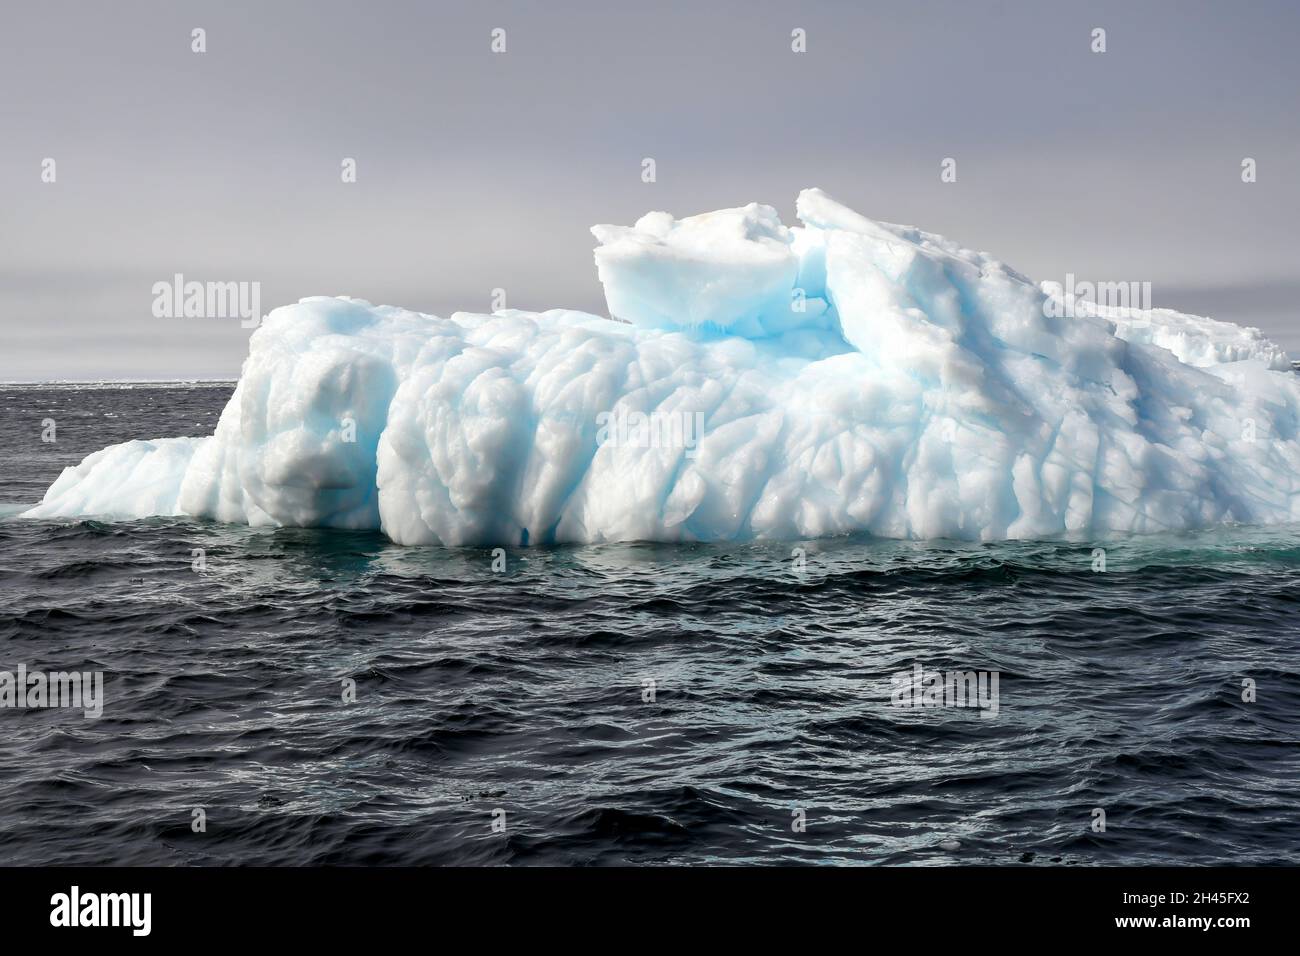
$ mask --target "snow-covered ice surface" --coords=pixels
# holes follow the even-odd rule
[[[1273,370],[1288,371],[1292,367],[1286,351],[1266,339],[1260,330],[1166,309],[1149,309],[1105,306],[1067,293],[1060,283],[1044,281],[1040,286],[1051,301],[1048,311],[1059,315],[1082,314],[1108,321],[1115,326],[1116,334],[1127,341],[1154,345],[1169,350],[1182,362],[1201,368],[1249,359],[1260,360]]]
[[[310,298],[272,312],[253,335],[240,382],[211,437],[112,445],[64,472],[29,516],[186,514],[259,525],[377,528],[401,544],[504,545],[623,540],[793,539],[863,531],[885,537],[996,539],[1189,529],[1223,523],[1276,523],[1300,520],[1300,378],[1286,369],[1286,354],[1253,330],[1173,312],[1076,308],[1066,319],[1048,302],[1061,288],[1035,284],[992,258],[917,229],[871,221],[811,188],[797,199],[801,227],[786,228],[771,207],[755,205],[678,220],[652,212],[632,227],[596,226],[596,264],[614,320],[570,311],[430,316],[345,298]]]

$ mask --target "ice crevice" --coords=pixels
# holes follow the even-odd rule
[[[923,230],[870,220],[812,188],[797,197],[798,226],[786,227],[772,207],[756,204],[679,219],[655,211],[631,226],[595,226],[595,260],[612,319],[568,310],[431,316],[345,297],[311,297],[273,311],[253,334],[237,387],[211,436],[127,442],[98,451],[62,473],[28,517],[189,515],[238,524],[376,529],[402,545],[507,546],[577,542],[796,539],[861,532],[884,537],[988,540],[1188,529],[1227,523],[1282,523],[1300,520],[1300,384],[1284,351],[1254,330],[1164,309],[1110,308],[1075,299],[1059,282],[1036,284],[995,259]]]

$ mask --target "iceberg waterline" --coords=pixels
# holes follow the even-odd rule
[[[1286,369],[1286,354],[1254,330],[1160,309],[1059,308],[1060,286],[1036,284],[988,256],[916,229],[871,221],[811,188],[798,196],[799,227],[785,227],[773,208],[756,204],[682,219],[651,212],[632,227],[596,226],[596,264],[614,320],[572,311],[431,316],[348,298],[314,297],[274,310],[253,335],[237,387],[211,436],[126,442],[95,453],[60,475],[28,517],[191,515],[258,525],[377,529],[401,544],[504,545],[631,540],[795,539],[864,531],[882,537],[997,539],[1192,529],[1222,523],[1276,523],[1300,520],[1300,378]]]

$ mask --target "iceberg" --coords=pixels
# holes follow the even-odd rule
[[[813,188],[797,197],[798,226],[784,226],[773,208],[757,204],[680,219],[654,211],[630,227],[596,225],[595,261],[611,317],[563,310],[432,316],[344,297],[314,297],[274,310],[254,333],[238,384],[212,436],[127,442],[95,453],[57,479],[28,517],[188,515],[253,525],[375,529],[404,545],[503,546],[642,540],[801,539],[858,532],[885,537],[985,540],[1179,530],[1229,523],[1280,523],[1300,520],[1300,378],[1289,370],[1286,354],[1256,331],[1161,309],[1060,308],[1060,286],[1036,284],[993,258],[919,229],[869,220]]]

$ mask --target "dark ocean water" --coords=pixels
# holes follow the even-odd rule
[[[71,710],[0,710],[0,864],[439,864],[842,863],[937,864],[1295,863],[1300,855],[1300,529],[1246,530],[1115,540],[987,545],[839,540],[805,543],[806,571],[795,573],[791,544],[680,546],[633,545],[512,551],[499,574],[488,551],[393,547],[377,534],[239,528],[189,520],[36,522],[0,516],[0,670],[103,670],[105,711],[98,721]],[[0,515],[36,501],[63,466],[104,445],[129,438],[210,433],[230,386],[125,388],[0,388]],[[928,669],[998,671],[999,711],[991,719],[970,708],[905,709],[892,705],[890,677],[919,663]],[[57,421],[58,442],[39,441],[45,417]],[[191,569],[193,548],[206,550],[207,571]],[[1093,572],[1095,547],[1106,549],[1106,572]],[[194,809],[206,812],[207,832],[192,831]],[[1242,701],[1244,679],[1256,682],[1257,700]],[[342,702],[346,679],[356,682],[356,703]],[[1106,831],[1094,832],[1094,808],[1105,810]]]

